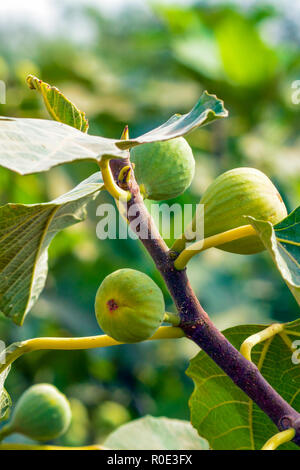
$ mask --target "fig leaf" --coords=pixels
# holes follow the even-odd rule
[[[298,207],[283,220],[274,226],[268,222],[257,220],[251,217],[246,217],[250,224],[254,227],[265,246],[271,255],[273,260],[283,279],[286,283],[300,306],[300,207]]]
[[[0,207],[0,311],[19,325],[23,323],[25,316],[39,296],[44,286],[47,275],[47,258],[48,246],[57,233],[67,227],[82,221],[85,217],[85,207],[87,203],[94,199],[103,185],[100,172],[98,172],[82,182],[69,192],[48,203],[34,204],[7,204]]]
[[[259,450],[269,438],[278,432],[276,426],[252,400],[232,382],[230,378],[215,364],[211,358],[201,350],[191,361],[186,374],[193,379],[195,387],[189,402],[192,423],[202,437],[208,440],[210,447],[214,450]],[[285,340],[278,334],[254,347],[251,354],[252,359],[264,377],[277,391],[284,399],[296,409],[300,409],[300,396],[299,392],[300,382],[300,366],[299,355],[295,358],[296,339],[299,345],[300,327],[300,319],[294,322],[285,324]],[[268,325],[242,325],[227,329],[223,333],[230,342],[238,349],[248,337],[265,329]],[[291,449],[295,450],[299,448],[291,442],[280,447],[280,450]]]
[[[84,112],[80,111],[58,88],[54,87],[32,75],[27,76],[27,82],[30,89],[37,90],[41,95],[44,101],[44,103],[50,115],[54,120],[71,126],[83,132],[87,132],[88,128],[88,121]]]

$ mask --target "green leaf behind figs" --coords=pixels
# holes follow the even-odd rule
[[[257,220],[251,217],[246,217],[250,224],[254,227],[265,246],[271,255],[274,262],[282,277],[290,289],[299,305],[300,305],[300,207],[298,207],[282,221],[274,226],[268,222]]]
[[[279,431],[273,423],[248,396],[235,385],[231,379],[201,350],[196,357],[191,360],[187,373],[193,380],[195,387],[189,402],[191,413],[191,422],[201,436],[207,439],[212,449],[217,450],[256,450],[261,449],[265,442]],[[300,410],[300,365],[292,362],[293,347],[292,342],[300,337],[300,320],[285,325],[288,330],[288,341],[285,341],[278,335],[254,347],[252,353],[252,359],[268,382],[274,387],[283,398],[297,410]],[[238,349],[246,338],[264,329],[268,325],[244,325],[227,329],[223,333],[232,344]],[[293,442],[280,447],[280,449],[300,450]]]
[[[218,51],[221,57],[222,66],[229,82],[241,87],[254,88],[270,81],[276,72],[277,58],[276,54],[269,46],[265,44],[259,33],[259,28],[253,23],[252,19],[247,18],[235,11],[227,11],[222,14],[219,21],[215,23],[215,35],[217,43]]]
[[[85,207],[89,201],[95,198],[102,186],[101,174],[98,172],[85,180],[69,192],[48,203],[27,205],[23,204],[7,204],[0,207],[0,311],[13,320],[17,324],[22,324],[25,316],[37,299],[43,289],[47,275],[47,257],[48,247],[54,236],[61,230],[83,220],[85,216]]]

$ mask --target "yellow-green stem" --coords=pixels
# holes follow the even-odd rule
[[[249,236],[257,235],[255,229],[250,225],[246,225],[244,226],[238,227],[219,234],[214,235],[194,243],[182,251],[175,261],[174,265],[177,270],[181,270],[185,268],[190,259],[197,254],[209,248],[216,247],[235,240]],[[174,250],[174,246],[173,244],[172,250]]]
[[[0,444],[0,450],[106,450],[105,447],[95,444],[96,445],[91,445],[79,447],[70,447],[62,446],[48,445],[28,444],[8,443]]]
[[[295,436],[295,429],[291,428],[276,434],[267,441],[264,445],[261,450],[276,450],[279,446],[283,444],[291,441]]]
[[[180,323],[180,317],[178,313],[166,312],[165,313],[163,321],[171,324],[175,327],[179,325]]]
[[[130,166],[126,166],[122,168],[118,176],[118,182],[120,185],[123,184],[128,184],[129,181],[131,177],[131,168]]]
[[[187,241],[183,233],[182,236],[180,238],[176,239],[174,243],[173,244],[170,249],[173,251],[178,252],[176,253],[181,253],[185,248]]]
[[[18,358],[24,354],[29,352],[41,350],[76,350],[98,348],[123,344],[106,335],[74,338],[33,338],[14,345],[6,350],[5,363],[0,365],[0,373],[2,372],[12,363]],[[147,340],[156,340],[178,338],[186,336],[180,328],[171,326],[161,326],[153,336]]]
[[[126,191],[119,187],[115,182],[110,168],[109,161],[108,159],[103,160],[105,161],[101,161],[100,166],[101,171],[105,188],[115,199],[126,202],[130,200],[131,198],[131,193],[128,191]]]
[[[265,329],[249,337],[243,342],[241,346],[240,351],[243,356],[250,361],[251,361],[251,352],[254,346],[266,340],[283,331],[284,329],[284,324],[273,324]]]

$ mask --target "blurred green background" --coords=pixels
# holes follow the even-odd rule
[[[265,172],[278,187],[290,212],[299,204],[300,188],[299,129],[299,106],[292,102],[292,82],[300,78],[299,31],[299,11],[292,12],[293,2],[285,2],[290,8],[283,9],[279,2],[157,2],[136,6],[123,2],[112,12],[104,13],[96,6],[65,2],[55,3],[56,20],[51,23],[50,32],[27,20],[6,21],[2,15],[0,35],[0,78],[7,83],[7,103],[0,106],[0,114],[22,117],[48,118],[38,94],[26,88],[25,79],[29,72],[58,87],[86,113],[90,121],[90,133],[115,138],[119,137],[125,124],[129,124],[131,136],[136,136],[158,125],[175,113],[187,113],[205,89],[223,99],[231,116],[189,135],[187,139],[193,149],[196,161],[196,176],[189,190],[178,199],[182,203],[196,203],[210,182],[223,171],[239,166],[252,166]],[[188,399],[193,387],[184,373],[189,359],[198,349],[185,339],[158,343],[123,346],[85,352],[37,352],[17,360],[5,384],[14,401],[33,382],[52,382],[72,400],[74,421],[70,430],[59,442],[78,445],[102,440],[108,432],[124,422],[146,414],[189,419]],[[0,316],[0,338],[7,343],[38,336],[82,336],[99,333],[93,310],[94,296],[99,284],[108,273],[123,267],[139,269],[151,276],[164,291],[167,309],[173,309],[171,300],[149,257],[139,243],[133,240],[98,240],[96,236],[96,208],[101,202],[111,200],[103,193],[89,208],[87,220],[58,235],[50,248],[50,268],[46,288],[21,329]],[[205,308],[220,328],[246,323],[263,323],[294,320],[298,313],[296,303],[266,254],[239,256],[212,249],[194,258],[188,269],[192,284]],[[92,163],[77,163],[52,169],[49,173],[22,177],[0,168],[0,203],[13,202],[32,203],[50,200],[68,190],[98,169]]]

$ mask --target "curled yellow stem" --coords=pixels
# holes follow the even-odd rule
[[[105,188],[115,199],[126,202],[130,200],[131,198],[131,193],[122,189],[115,183],[110,167],[109,162],[109,158],[104,160],[100,162],[100,167],[102,174],[103,180],[105,187]]]
[[[291,441],[295,436],[295,429],[291,428],[284,431],[278,433],[271,437],[264,445],[261,450],[276,450],[279,446],[283,444]]]
[[[239,227],[235,228],[222,233],[211,236],[204,239],[196,242],[191,245],[183,250],[177,258],[174,263],[174,265],[177,270],[181,270],[185,268],[189,260],[198,253],[210,248],[219,246],[232,241],[250,236],[257,235],[255,229],[250,225],[246,225]],[[176,251],[176,245],[179,249],[183,239],[178,239],[178,245],[176,242],[171,249]]]
[[[284,329],[284,324],[273,324],[265,329],[249,337],[243,342],[241,346],[240,351],[243,356],[250,361],[251,361],[251,352],[254,346],[266,340],[283,331]]]
[[[121,170],[118,177],[118,181],[120,185],[128,184],[129,181],[131,177],[131,168],[130,166],[126,166],[121,169]]]

